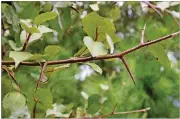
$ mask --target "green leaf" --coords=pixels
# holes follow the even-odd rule
[[[47,54],[53,55],[58,53],[58,51],[59,53],[61,48],[59,46],[55,45],[50,45],[46,47],[44,51],[46,55]]]
[[[90,66],[97,72],[101,74],[102,74],[102,70],[97,64],[93,63],[84,63]]]
[[[99,109],[101,104],[100,103],[100,97],[101,99],[100,95],[96,94],[91,95],[88,99],[88,106],[87,110],[89,114],[95,114]]]
[[[50,2],[45,2],[47,3],[43,6],[43,11],[46,12],[50,12],[52,8],[52,4],[48,3]]]
[[[94,42],[92,38],[87,36],[85,36],[83,40],[84,42],[84,43],[90,52],[93,57],[101,55],[103,55],[107,54],[108,50],[106,49],[105,45],[100,42]]]
[[[33,19],[39,14],[40,10],[40,4],[39,6],[38,2],[29,2],[29,4],[26,4],[23,8],[19,14],[19,17],[23,19]]]
[[[27,32],[32,34],[33,33],[39,33],[39,32],[38,28],[34,27],[28,27],[25,23],[21,22],[20,23],[22,28]]]
[[[26,4],[23,8],[19,14],[19,17],[22,19],[33,19],[39,14],[40,10],[40,4],[37,2],[29,2],[29,4]]]
[[[43,106],[46,110],[47,109],[51,107],[52,105],[53,99],[50,89],[46,89],[38,88],[37,91],[34,96]]]
[[[25,106],[26,102],[26,99],[24,95],[23,96],[20,92],[12,91],[14,92],[10,92],[4,96],[2,103],[3,107],[6,109],[10,109],[12,112],[12,110],[16,110]]]
[[[114,7],[116,8],[112,8],[109,14],[110,18],[112,18],[115,22],[120,16],[120,8],[118,7]]]
[[[63,29],[66,29],[70,28],[70,27],[72,23],[71,12],[71,8],[67,7],[68,8],[62,8],[60,9],[61,21]]]
[[[110,47],[110,53],[112,54],[114,51],[114,46],[113,42],[111,38],[108,34],[106,34],[106,38]]]
[[[2,13],[4,13],[4,12],[6,8],[6,7],[10,6],[6,3],[2,3],[1,5],[2,9]]]
[[[38,25],[43,23],[49,20],[53,19],[57,17],[57,13],[55,12],[45,12],[47,13],[43,13],[39,15],[35,18],[34,23]]]
[[[14,59],[15,63],[15,68],[17,68],[17,67],[21,61],[25,60],[33,56],[31,53],[27,52],[22,52],[12,51],[9,53],[9,57]]]
[[[119,39],[115,34],[116,29],[115,28],[114,24],[110,21],[110,19],[99,16],[96,12],[93,12],[89,14],[84,17],[82,21],[84,31],[88,34],[88,36],[92,37],[94,40],[96,36],[96,29],[98,26],[98,39],[96,40],[101,41],[106,41],[106,34],[104,33],[107,33],[112,39],[114,43],[118,42],[119,40]]]
[[[162,64],[165,68],[169,69],[170,67],[170,62],[168,58],[167,54],[164,49],[160,44],[154,44],[150,46],[148,46],[148,47],[152,54],[156,57],[160,64]]]

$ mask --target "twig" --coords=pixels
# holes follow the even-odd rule
[[[35,102],[33,110],[33,116],[31,117],[36,118],[36,108],[38,101],[34,99]]]
[[[38,87],[39,87],[42,77],[42,76],[47,65],[47,62],[45,62],[42,67],[40,75],[37,83],[36,86],[35,92],[36,92]]]
[[[135,85],[134,77],[130,70],[126,61],[124,57],[119,58],[121,59],[127,70],[131,78]]]
[[[94,118],[105,118],[112,115],[116,115],[129,114],[143,112],[148,112],[146,111],[150,110],[149,106],[148,108],[140,109],[141,110],[136,110],[124,112],[114,112],[112,111],[111,113],[100,116],[96,117],[91,117]],[[113,113],[112,114],[112,112],[113,112]]]
[[[25,42],[23,46],[22,51],[25,51],[30,38],[31,34],[29,33]]]
[[[141,39],[141,44],[144,44],[144,39],[146,26],[146,22],[142,30]]]
[[[162,19],[163,17],[163,16],[159,10],[158,10],[156,6],[147,1],[142,1],[155,11],[161,16]]]
[[[164,40],[169,39],[180,34],[180,31],[173,33],[169,35],[167,35],[163,37],[159,38],[155,40],[153,40],[149,42],[143,43],[145,44],[140,44],[134,47],[124,51],[120,53],[115,54],[111,54],[99,56],[93,57],[92,56],[86,57],[81,57],[73,59],[72,58],[68,59],[60,60],[52,61],[48,61],[47,64],[48,65],[64,64],[69,63],[85,62],[86,62],[94,60],[102,60],[116,58],[120,58],[125,55],[135,51],[136,50],[140,49],[140,48],[154,44]],[[39,62],[21,62],[20,65],[35,66],[40,66]],[[16,63],[13,61],[2,61],[2,65],[13,65]],[[42,64],[46,62],[40,62]]]
[[[69,6],[69,7],[78,13],[80,12],[75,8],[73,6]]]
[[[159,14],[160,14],[161,18],[162,16],[161,17],[162,14],[157,10],[161,10],[163,13],[162,9],[161,9],[157,6],[149,2],[144,1],[144,3],[148,5],[148,6],[154,10]],[[165,9],[164,11],[171,15],[177,24],[179,26],[180,26],[179,22],[177,20],[173,15],[168,9]]]
[[[18,86],[19,90],[21,90],[20,86],[17,82],[14,76],[14,72],[10,72],[7,67],[2,65],[1,68],[7,72],[10,78],[14,81],[17,86]]]

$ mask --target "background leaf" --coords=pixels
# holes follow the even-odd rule
[[[160,44],[154,44],[150,46],[148,46],[148,47],[151,52],[159,62],[161,64],[166,68],[169,69],[170,67],[170,62],[168,58],[167,54],[164,49]]]
[[[101,104],[100,103],[100,95],[96,94],[91,95],[88,99],[88,105],[87,110],[89,114],[93,114],[97,112],[99,109]]]

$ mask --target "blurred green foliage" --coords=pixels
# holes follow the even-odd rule
[[[104,61],[93,61],[90,63],[95,63],[103,70],[101,75],[86,64],[80,63],[71,64],[71,65],[51,74],[45,82],[41,82],[40,86],[35,94],[34,93],[39,76],[41,67],[35,66],[19,66],[15,70],[13,65],[8,68],[13,70],[17,81],[21,88],[21,92],[26,98],[26,104],[28,107],[29,113],[32,117],[35,103],[34,98],[39,101],[36,106],[36,118],[53,117],[60,117],[72,113],[72,117],[80,117],[91,114],[96,115],[101,115],[110,113],[113,109],[114,105],[117,104],[116,112],[135,110],[150,107],[151,109],[147,112],[119,115],[113,115],[109,117],[120,118],[178,118],[179,116],[180,99],[179,86],[180,67],[179,63],[180,56],[178,52],[180,47],[179,42],[179,37],[175,37],[159,43],[166,54],[173,54],[169,59],[173,57],[175,61],[170,60],[171,66],[170,68],[164,68],[153,55],[147,46],[127,55],[126,58],[130,68],[135,78],[136,85],[134,85],[121,60],[117,59],[113,59]],[[2,18],[2,28],[1,47],[5,47],[5,55],[3,60],[13,60],[9,58],[9,52],[14,50],[12,49],[8,41],[14,41],[17,47],[24,45],[20,42],[22,29],[20,25],[20,19],[31,19],[33,20],[40,14],[53,11],[57,13],[58,17],[55,18],[42,23],[45,26],[56,31],[56,33],[52,32],[43,33],[40,39],[27,46],[26,52],[33,54],[44,54],[45,52],[49,52],[50,56],[49,55],[44,58],[47,60],[54,60],[71,58],[84,46],[83,42],[83,38],[89,34],[94,37],[93,33],[86,33],[82,19],[83,14],[95,12],[88,6],[97,2],[73,2],[74,5],[71,7],[72,2],[24,2],[21,1],[17,2],[1,2],[2,12],[1,14]],[[113,21],[116,30],[113,31],[112,36],[116,38],[115,42],[115,52],[121,52],[139,44],[141,36],[141,30],[146,22],[145,39],[146,42],[169,34],[179,30],[179,26],[175,20],[179,21],[179,19],[174,17],[166,12],[162,12],[163,18],[150,8],[149,7],[147,13],[143,12],[140,2],[124,2],[122,6],[118,6],[119,3],[109,2],[98,2],[99,9],[96,13],[100,16],[105,18]],[[2,87],[2,101],[7,95],[13,91],[19,92],[18,88],[5,71],[2,71],[1,83]],[[47,109],[53,109],[52,103],[65,106],[63,110],[60,108],[59,112],[55,112],[51,115],[46,114]],[[7,118],[13,115],[14,113],[2,106],[2,117]],[[49,45],[57,45],[62,48],[57,48],[58,53],[50,47],[48,51],[44,49]],[[90,27],[95,26],[97,19],[87,19]],[[167,8],[172,11],[179,11],[179,5]],[[110,29],[100,22],[97,23],[102,25],[101,31]],[[166,63],[168,59],[160,59]],[[90,53],[86,52],[86,56],[90,56]],[[54,69],[50,66],[47,66],[47,68]],[[90,95],[91,100],[87,100]],[[91,25],[91,21],[93,21],[93,25]],[[101,98],[100,102],[97,101]],[[92,30],[95,34],[95,30]],[[117,34],[114,36],[114,32]],[[6,29],[4,33],[2,32]]]

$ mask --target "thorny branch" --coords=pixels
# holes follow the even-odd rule
[[[146,112],[151,109],[149,107],[147,108],[136,110],[124,112],[116,112],[115,109],[116,111],[117,103],[113,108],[112,112],[104,115],[93,117],[90,118],[104,118],[114,115],[116,115],[129,114],[142,112]]]
[[[105,55],[94,57],[90,56],[86,57],[81,57],[66,59],[62,60],[50,61],[47,62],[47,65],[51,65],[62,64],[70,63],[85,62],[96,60],[102,60],[116,58],[121,58],[123,56],[135,51],[136,50],[140,49],[140,48],[154,44],[168,39],[172,38],[172,37],[180,35],[180,31],[173,33],[157,39],[155,40],[150,41],[143,44],[140,44],[132,48],[126,50],[120,53],[115,54],[111,54]],[[40,66],[40,64],[44,64],[46,62],[21,62],[20,65],[33,66]],[[15,65],[15,62],[13,61],[2,61],[2,65]]]

